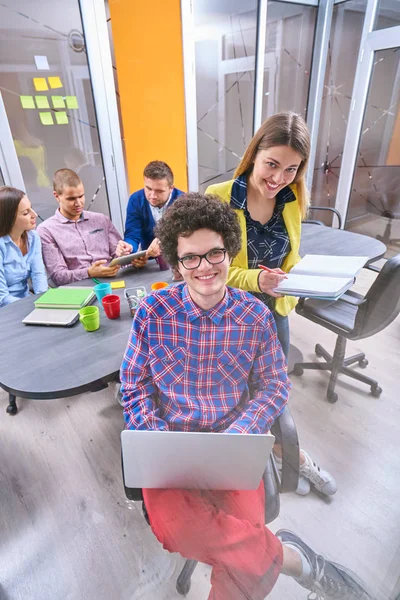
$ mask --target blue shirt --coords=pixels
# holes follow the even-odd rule
[[[41,242],[39,236],[36,231],[32,230],[27,232],[28,240],[28,250],[27,254],[23,255],[20,248],[14,243],[9,235],[0,237],[0,306],[4,306],[29,295],[28,279],[31,279],[33,288],[35,294],[45,292],[48,288],[47,278],[41,252]]]
[[[120,374],[124,406],[124,416],[128,429],[141,429],[193,431],[225,431],[231,433],[266,433],[283,410],[288,398],[290,385],[287,375],[286,362],[277,337],[275,322],[271,313],[262,303],[246,292],[227,287],[223,300],[210,310],[205,311],[195,304],[191,298],[185,283],[149,295],[143,299],[135,315]]]
[[[141,189],[130,196],[128,203],[124,237],[124,241],[131,244],[133,248],[133,252],[137,251],[140,243],[142,250],[146,250],[150,245],[154,239],[154,233],[155,221],[151,210],[150,205],[145,196],[144,189]],[[172,204],[178,196],[184,192],[176,188],[173,188],[171,197],[168,206]]]

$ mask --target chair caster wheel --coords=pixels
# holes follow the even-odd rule
[[[191,587],[191,584],[190,579],[187,583],[183,584],[183,585],[178,582],[176,586],[177,592],[181,595],[182,595],[186,596],[189,592]]]
[[[17,406],[13,405],[8,405],[6,409],[7,414],[12,415],[13,415],[17,414],[18,410]]]
[[[377,397],[379,397],[381,394],[383,390],[382,389],[380,386],[376,385],[377,386],[371,386],[371,392],[372,396]]]
[[[334,392],[328,392],[327,394],[327,398],[330,403],[336,403],[336,402],[338,399],[338,394]]]
[[[321,351],[322,348],[320,344],[316,344],[315,349],[315,353],[317,357],[322,357],[323,355]]]
[[[297,376],[302,376],[304,372],[304,370],[301,366],[295,365],[293,370],[293,374]]]
[[[369,361],[368,360],[364,358],[359,361],[359,366],[362,368],[366,368],[369,363]]]

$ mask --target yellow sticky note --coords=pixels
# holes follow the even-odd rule
[[[78,104],[77,97],[75,96],[66,96],[66,100],[67,108],[70,109],[78,109]]]
[[[46,91],[48,90],[48,86],[46,80],[46,78],[33,78],[34,88],[35,86],[36,91]]]
[[[38,109],[49,109],[50,107],[47,96],[35,96],[36,104]]]
[[[118,281],[112,281],[111,284],[111,288],[114,289],[118,289],[125,288],[125,280],[122,280]]]
[[[56,89],[64,87],[59,76],[55,77],[48,77],[48,81],[51,89]]]
[[[64,99],[62,96],[51,96],[53,107],[54,108],[56,109],[65,108],[65,104]]]
[[[32,96],[22,96],[21,94],[20,99],[22,107],[22,108],[27,109],[36,109],[33,98]]]
[[[41,112],[39,113],[41,122],[44,125],[53,125],[54,123],[53,119],[52,114],[51,112]]]
[[[55,113],[56,120],[57,124],[68,124],[69,120],[68,119],[67,113],[64,111],[60,111]]]

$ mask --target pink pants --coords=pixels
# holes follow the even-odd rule
[[[208,564],[213,567],[211,578],[212,588],[208,600],[263,600],[272,589],[280,573],[283,555],[281,543],[265,526],[264,508],[265,502],[264,487],[262,482],[258,489],[253,491],[210,491],[159,489],[149,489],[143,490],[144,501],[148,512],[152,530],[165,549],[171,552],[178,552],[184,557]]]

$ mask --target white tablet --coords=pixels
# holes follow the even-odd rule
[[[146,251],[140,251],[135,253],[115,258],[110,262],[109,266],[111,267],[116,265],[125,266],[131,264],[132,260],[146,256]]]

